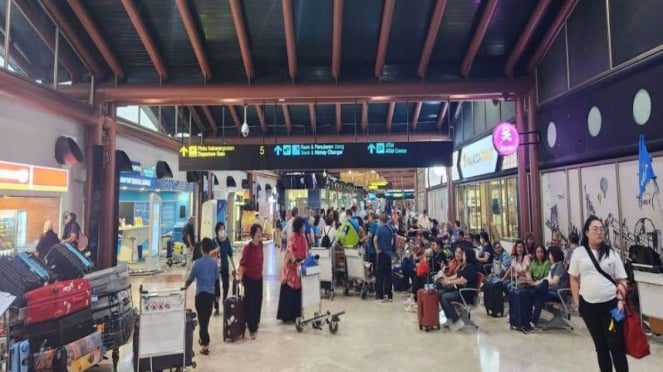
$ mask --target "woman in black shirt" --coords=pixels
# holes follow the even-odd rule
[[[464,249],[460,268],[457,275],[442,279],[442,285],[444,289],[440,293],[440,303],[447,319],[443,326],[448,327],[455,332],[466,326],[457,313],[452,303],[462,301],[460,291],[461,288],[476,288],[477,275],[477,271],[476,267],[477,263],[475,252],[470,249]],[[462,295],[467,303],[474,303],[474,295],[471,291],[470,294],[464,294]]]

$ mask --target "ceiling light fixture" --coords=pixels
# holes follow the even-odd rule
[[[250,128],[247,121],[247,106],[245,103],[244,108],[244,119],[243,123],[241,127],[241,133],[243,137],[248,137],[248,136],[250,132]]]

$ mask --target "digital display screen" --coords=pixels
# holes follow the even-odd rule
[[[339,168],[401,168],[441,166],[447,167],[452,165],[453,142],[449,141],[437,141],[433,142],[380,142],[358,143],[320,143],[241,145],[191,145],[181,147],[179,151],[179,171],[231,170]]]

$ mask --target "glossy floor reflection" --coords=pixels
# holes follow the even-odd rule
[[[323,310],[345,310],[338,333],[334,336],[325,328],[321,331],[314,330],[309,326],[301,333],[297,333],[294,326],[280,325],[275,318],[278,302],[280,264],[283,256],[271,246],[265,248],[265,289],[261,326],[256,340],[241,340],[235,343],[222,343],[222,317],[212,319],[210,329],[212,339],[211,354],[207,356],[196,354],[197,371],[229,370],[246,371],[420,371],[456,370],[461,371],[598,371],[591,340],[580,319],[574,318],[575,331],[542,331],[528,335],[509,330],[506,318],[497,319],[486,317],[482,308],[473,313],[473,318],[480,328],[476,330],[468,327],[456,334],[446,330],[427,333],[418,330],[415,313],[404,313],[401,301],[405,299],[405,294],[397,295],[393,303],[381,303],[374,300],[362,300],[357,296],[345,297],[338,290],[335,301],[323,300]],[[146,288],[165,288],[178,287],[184,280],[184,271],[178,268],[155,276],[132,278],[136,306],[138,286],[143,283]],[[663,362],[663,339],[651,342],[652,355],[642,360],[629,359],[631,371],[659,371]],[[120,371],[131,371],[131,348],[129,344],[121,350]],[[189,306],[193,308],[194,287],[188,293]],[[96,370],[110,371],[111,367],[107,363]]]

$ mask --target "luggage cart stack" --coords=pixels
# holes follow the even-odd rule
[[[297,332],[303,332],[305,325],[311,323],[313,329],[321,330],[323,325],[327,323],[330,333],[335,334],[338,332],[340,317],[345,311],[334,313],[328,312],[322,313],[321,299],[320,278],[320,271],[321,267],[319,265],[306,267],[300,266],[299,272],[301,279],[301,316],[296,318],[295,323]],[[312,318],[306,319],[304,315],[305,309],[317,308]]]
[[[334,269],[332,261],[333,259],[333,250],[325,248],[315,247],[310,250],[311,255],[318,256],[318,264],[320,267],[320,272],[319,276],[321,288],[324,292],[325,297],[333,301],[334,297],[334,289],[335,285],[334,278]]]
[[[186,309],[186,290],[182,288],[153,291],[145,291],[141,284],[140,291],[140,314],[135,328],[134,339],[134,365],[135,371],[151,371],[176,368],[184,372],[188,366],[195,368],[196,364],[193,360],[193,330],[196,326],[194,313]],[[145,328],[146,332],[140,332],[140,328]]]
[[[344,285],[344,295],[349,296],[352,289],[357,290],[360,294],[362,299],[366,299],[369,289],[371,288],[373,279],[372,275],[373,265],[369,262],[365,262],[362,256],[362,252],[358,249],[352,248],[345,248],[344,253],[346,260],[346,279]]]

